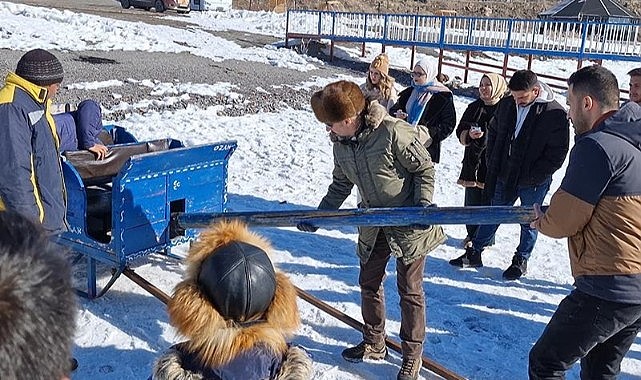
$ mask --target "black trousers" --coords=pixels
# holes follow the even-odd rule
[[[581,380],[615,379],[620,371],[620,364],[641,329],[641,305],[617,303],[590,296],[578,290],[574,290],[562,300],[543,333],[529,353],[529,379],[564,379],[565,371],[571,367],[577,360],[581,359]]]
[[[483,195],[483,190],[477,187],[466,187],[464,194],[464,206],[486,206],[490,204],[485,199]],[[476,234],[477,228],[478,230],[478,225],[466,225],[467,235],[469,238],[473,238]]]

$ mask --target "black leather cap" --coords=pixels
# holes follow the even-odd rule
[[[276,288],[276,278],[273,266],[266,252],[256,246],[241,242],[236,241],[220,247],[206,259],[202,263],[197,281],[201,290],[209,299],[218,312],[226,319],[231,319],[238,322],[250,321],[261,317],[273,300]]]

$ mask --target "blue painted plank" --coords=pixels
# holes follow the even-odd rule
[[[294,226],[300,222],[306,222],[319,227],[366,226],[402,226],[416,224],[517,224],[529,223],[534,218],[533,207],[485,206],[483,207],[428,207],[380,208],[358,209],[322,210],[308,210],[252,212],[206,213],[183,213],[176,216],[178,223],[184,228],[205,228],[214,222],[223,219],[238,219],[252,226],[273,227],[287,227]]]

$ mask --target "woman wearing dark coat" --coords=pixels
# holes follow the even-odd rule
[[[402,91],[397,102],[389,111],[390,115],[407,121],[419,130],[419,137],[426,147],[434,163],[438,163],[440,159],[440,152],[441,142],[453,132],[456,124],[456,114],[451,91],[436,79],[438,73],[436,66],[425,59],[421,59],[415,66],[411,74],[412,78],[412,86]],[[429,136],[422,138],[422,128],[427,128]]]
[[[465,193],[464,206],[480,206],[489,205],[489,200],[484,197],[483,192],[487,167],[485,157],[487,127],[493,115],[499,101],[507,92],[507,85],[505,79],[498,74],[488,73],[482,76],[479,86],[479,99],[469,104],[462,117],[456,130],[457,135],[461,144],[466,145],[460,175],[457,183],[465,187]],[[467,235],[464,241],[464,245],[468,244],[476,233],[477,225],[466,225]]]

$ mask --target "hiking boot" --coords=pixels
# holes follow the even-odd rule
[[[461,256],[455,259],[450,260],[448,264],[462,268],[469,268],[467,267],[473,268],[484,267],[481,258],[481,252],[475,251],[473,247],[466,248],[465,253]]]
[[[379,344],[370,344],[363,341],[356,346],[348,348],[342,351],[342,355],[345,360],[352,362],[359,362],[363,360],[381,360],[387,358],[387,348],[384,342],[382,342]]]
[[[396,380],[414,380],[418,379],[419,373],[421,366],[421,358],[404,358]]]
[[[503,278],[510,281],[519,279],[522,276],[526,274],[527,270],[527,260],[521,256],[515,254],[513,258],[512,263],[503,273]]]

